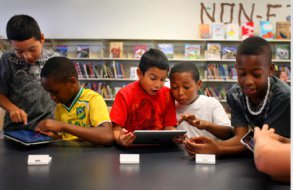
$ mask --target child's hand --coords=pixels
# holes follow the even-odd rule
[[[206,123],[205,121],[198,118],[194,115],[190,114],[182,114],[181,116],[180,114],[179,123],[183,122],[181,121],[185,121],[189,124],[193,126],[198,128],[199,129],[205,129],[206,127]]]
[[[10,119],[14,122],[19,123],[23,122],[25,126],[26,124],[27,126],[27,114],[24,110],[17,108],[18,109],[11,110],[10,113]]]
[[[258,139],[262,139],[262,141],[273,139],[279,141],[279,135],[276,134],[274,129],[272,128],[268,128],[270,127],[266,124],[264,124],[261,130],[259,127],[255,127],[254,130],[254,141],[255,143]]]
[[[135,139],[135,135],[131,132],[127,132],[129,131],[124,128],[122,128],[120,132],[119,139],[118,138],[118,143],[123,146],[129,146],[133,143]]]
[[[203,136],[199,136],[197,137],[193,137],[184,141],[185,149],[189,154],[189,155],[193,156],[196,154],[217,154],[219,151],[219,146],[213,139]]]
[[[47,120],[42,120],[42,121],[38,123],[37,127],[35,129],[36,132],[42,133],[55,138],[60,138],[60,135],[57,135],[57,133],[62,131],[62,127],[63,123],[50,119],[45,119]]]

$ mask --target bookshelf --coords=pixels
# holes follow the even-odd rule
[[[90,88],[100,93],[105,99],[108,106],[112,105],[116,93],[124,86],[131,82],[135,81],[135,70],[138,65],[141,56],[148,48],[157,48],[162,50],[167,56],[171,64],[175,64],[184,61],[196,64],[200,72],[200,77],[204,83],[200,93],[210,96],[214,96],[224,104],[226,103],[225,98],[225,93],[237,80],[236,71],[234,67],[235,59],[235,54],[237,47],[241,40],[215,40],[211,39],[183,40],[124,39],[48,39],[45,43],[46,48],[52,49],[61,53],[73,60],[78,71],[80,83],[86,88]],[[289,77],[291,72],[290,65],[290,40],[275,40],[269,40],[273,50],[273,61],[276,70],[285,70]]]

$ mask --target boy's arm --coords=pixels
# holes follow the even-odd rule
[[[27,113],[22,109],[21,109],[14,104],[4,95],[0,95],[0,107],[1,107],[9,113],[10,119],[14,122],[23,122],[26,126],[27,122]]]
[[[232,137],[233,137],[234,133],[233,128],[229,126],[224,126],[220,125],[210,122],[203,120],[201,120],[201,124],[202,122],[205,127],[203,128],[217,137],[221,139],[228,139]]]
[[[240,127],[234,127],[234,136],[224,141],[220,141],[218,142],[223,148],[222,152],[223,151],[225,154],[226,150],[229,151],[229,147],[235,147],[231,149],[233,150],[234,148],[236,151],[239,150],[239,152],[245,149],[244,145],[242,145],[240,141],[243,136],[248,132],[248,127],[242,127],[238,126]]]
[[[219,138],[223,139],[227,139],[232,137],[234,133],[232,128],[228,126],[225,126],[219,125],[215,123],[200,119],[193,114],[181,114],[180,117],[179,122],[185,121],[189,124],[201,130],[206,130]]]
[[[115,142],[119,144],[119,138],[122,128],[122,127],[114,123],[113,124],[113,134]]]
[[[73,126],[69,124],[58,121],[48,119],[40,122],[36,128],[37,133],[38,132],[44,133],[53,132],[64,132],[69,133],[78,137],[96,144],[111,145],[113,141],[113,137],[112,126],[111,122],[105,122],[101,123],[98,127],[87,127]]]
[[[82,139],[92,142],[96,144],[111,145],[113,142],[113,138],[112,125],[110,121],[109,122],[105,122],[101,123],[98,127],[89,127],[71,126],[68,124],[64,123],[63,132],[66,132],[76,136]]]

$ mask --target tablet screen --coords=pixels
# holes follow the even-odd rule
[[[33,144],[44,143],[53,141],[54,140],[53,138],[43,134],[35,132],[36,131],[30,130],[15,130],[11,131],[6,131],[4,132],[4,136],[13,140],[15,140],[19,142],[23,142],[23,144],[28,144],[26,145]]]

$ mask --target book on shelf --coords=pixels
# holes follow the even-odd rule
[[[199,44],[185,44],[184,47],[184,55],[186,59],[200,59],[201,57],[201,45]]]
[[[80,45],[78,46],[77,47],[77,57],[80,58],[89,58],[89,46],[84,45]]]
[[[228,67],[229,71],[229,78],[233,80],[237,80],[238,78],[237,72],[235,66],[233,65],[234,66],[230,66]]]
[[[283,21],[285,22],[278,21],[280,22],[276,22],[276,38],[279,39],[290,39],[290,29],[291,25],[290,27],[290,22],[287,22]]]
[[[134,58],[141,58],[143,54],[147,51],[148,48],[147,45],[142,45],[144,44],[140,45],[134,45],[133,49],[134,47]]]
[[[110,42],[109,47],[109,52],[110,58],[122,58],[123,56],[123,42]]]
[[[158,43],[158,47],[167,57],[168,58],[173,58],[174,54],[174,45],[169,43],[160,43],[159,45]]]
[[[275,64],[274,67],[275,65],[275,71],[283,71],[288,75],[286,76],[291,76],[291,73],[290,66],[284,65],[279,65]]]
[[[114,97],[115,97],[117,93],[121,90],[122,87],[120,86],[119,87],[115,87],[113,88],[113,92],[114,94],[113,93]]]
[[[204,89],[204,93],[206,96],[213,97],[219,100],[224,100],[226,99],[226,95],[227,91],[224,87],[220,87],[208,86],[210,87],[205,87]]]
[[[129,78],[134,80],[138,80],[137,72],[137,68],[139,67],[130,67],[130,73]]]
[[[227,23],[226,30],[226,39],[229,40],[238,40],[239,38],[239,25],[234,23],[229,23],[228,25]]]
[[[70,58],[76,58],[77,56],[77,50],[76,46],[67,46],[67,57]]]
[[[96,83],[81,83],[81,85],[83,88],[87,88],[97,92],[102,96],[104,97],[102,98],[108,98],[106,99],[114,98],[113,94],[113,90],[110,86],[103,82],[100,82]]]
[[[220,74],[224,80],[226,80],[230,79],[229,74],[229,70],[227,64],[221,64],[220,67]]]
[[[97,67],[99,66],[93,65],[92,66],[93,70],[95,74],[96,78],[102,78],[100,72],[98,68]]]
[[[87,66],[88,74],[89,74],[89,78],[97,78],[97,76],[96,76],[94,71],[93,66],[90,62],[89,64],[84,64]]]
[[[212,39],[220,40],[224,39],[224,33],[225,35],[224,31],[224,27],[223,23],[212,23]]]
[[[222,55],[222,59],[236,59],[237,46],[224,46],[224,44],[221,48]]]
[[[113,65],[114,70],[115,78],[120,79],[125,78],[124,75],[122,67],[124,67],[121,65],[123,64],[117,61],[115,61],[114,60]]]
[[[261,37],[265,39],[273,39],[273,26],[271,21],[260,21],[260,37]]]
[[[78,75],[78,78],[83,78],[83,75],[80,64],[77,62],[75,62],[74,65]]]
[[[212,60],[217,60],[221,59],[221,43],[207,43],[207,50],[206,54],[207,59]]]
[[[241,33],[242,31],[241,36],[242,37],[240,38],[245,39],[249,37],[254,36],[254,22],[243,22],[241,26]]]
[[[81,68],[84,78],[89,78],[89,74],[87,68],[87,64],[81,64]]]
[[[275,45],[275,59],[278,60],[289,60],[290,56],[289,57],[290,53],[290,45],[284,44],[279,44]]]
[[[100,58],[102,57],[103,47],[98,45],[94,46],[95,45],[89,47],[89,58],[94,59]]]
[[[202,39],[209,39],[210,37],[210,25],[208,24],[200,24],[199,27],[199,37]]]
[[[111,68],[109,68],[111,67],[105,64],[103,64],[102,67],[102,75],[100,75],[104,77],[102,78],[115,78],[114,74]]]
[[[59,52],[62,56],[67,56],[68,48],[67,50],[67,45],[58,45],[55,50],[55,51]]]

